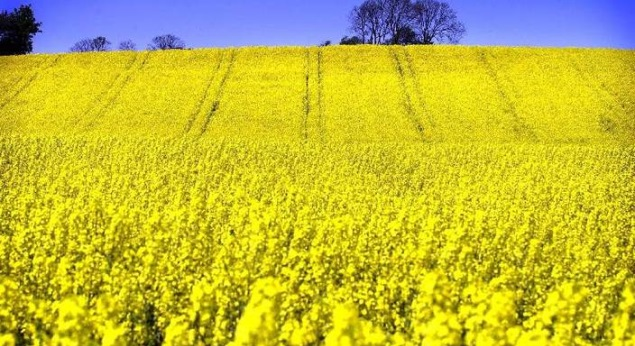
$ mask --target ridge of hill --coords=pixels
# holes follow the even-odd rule
[[[337,47],[259,47],[147,52],[121,52],[0,57],[0,134],[49,136],[92,135],[255,139],[269,141],[302,142],[571,142],[579,143],[635,142],[635,52],[626,50],[431,46],[341,46]]]

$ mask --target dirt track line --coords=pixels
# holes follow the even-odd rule
[[[94,102],[94,106],[90,108],[84,113],[83,117],[89,120],[87,128],[93,127],[97,121],[115,102],[120,96],[124,89],[131,80],[133,75],[139,71],[146,65],[149,58],[150,52],[146,52],[145,54],[138,54],[135,58],[122,73],[120,73],[98,98]],[[105,100],[105,102],[99,102],[99,100]]]
[[[538,139],[533,129],[526,123],[505,91],[496,71],[493,67],[488,59],[484,50],[479,51],[479,57],[481,62],[485,68],[487,74],[493,81],[501,99],[504,103],[505,111],[513,120],[513,130],[517,137],[526,137],[534,141]]]
[[[61,56],[57,56],[49,62],[45,62],[41,63],[39,67],[35,69],[32,75],[29,77],[24,76],[16,83],[17,87],[15,92],[6,99],[0,103],[0,110],[2,110],[9,104],[14,100],[28,88],[38,78],[40,74],[48,69],[53,67],[61,58]]]
[[[411,55],[406,47],[404,47],[404,53],[406,64],[407,69],[411,76],[415,91],[416,101],[418,105],[423,111],[431,127],[437,127],[436,121],[431,112],[426,111],[425,96],[419,80],[419,77],[414,67],[413,59]]]
[[[212,75],[207,84],[203,95],[200,99],[198,103],[190,117],[187,123],[184,131],[184,135],[187,135],[191,130],[195,122],[202,110],[205,102],[209,97],[210,92],[212,88],[211,88],[214,82],[217,78],[219,72],[225,57],[224,51],[222,51],[220,57]]]
[[[121,84],[117,87],[114,93],[111,98],[110,98],[106,107],[101,109],[100,116],[106,108],[107,110],[121,94],[124,88],[128,85],[132,78],[134,74],[138,72],[146,65],[149,58],[149,51],[143,59],[139,65],[134,67],[129,70]]]
[[[225,86],[232,72],[235,62],[237,53],[236,50],[232,50],[230,60],[229,60],[227,69],[225,72],[216,92],[212,106],[206,117],[201,129],[200,138],[204,135],[208,128],[216,112],[218,111]]]
[[[324,92],[324,77],[323,54],[323,48],[319,47],[317,55],[317,96],[318,118],[317,125],[318,123],[318,130],[322,144],[324,144],[326,139],[326,133],[325,114],[323,98]]]
[[[622,121],[617,121],[610,116],[614,113],[610,111],[619,106],[624,116],[622,120],[626,121],[626,130],[631,136],[635,136],[635,122],[632,117],[629,117],[628,101],[610,89],[604,82],[591,78],[588,74],[584,72],[578,61],[573,60],[571,64],[585,84],[592,92],[594,94],[598,95],[598,97],[604,105],[604,109],[609,110],[598,116],[598,124],[604,132],[614,133],[618,125]]]
[[[406,110],[407,115],[410,120],[415,128],[422,142],[425,142],[425,136],[424,132],[425,130],[418,118],[414,106],[413,106],[411,94],[408,89],[406,78],[406,73],[402,62],[395,48],[392,48],[391,51],[393,58],[395,66],[399,76],[400,83],[404,97],[404,102]]]
[[[310,84],[311,66],[311,55],[310,49],[307,48],[306,52],[305,63],[304,85],[305,89],[303,100],[303,122],[302,126],[303,130],[303,138],[305,142],[308,141],[308,120],[311,110],[311,100],[310,96],[311,92]]]

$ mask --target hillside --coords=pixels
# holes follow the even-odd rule
[[[68,136],[89,134],[142,137],[246,138],[267,141],[301,142],[305,140],[324,142],[534,142],[633,143],[635,134],[635,52],[618,50],[457,47],[448,46],[411,47],[358,46],[317,48],[251,48],[150,52],[128,52],[0,57],[0,135]]]
[[[635,345],[635,52],[611,50],[438,47],[366,47],[252,48],[157,52],[48,55],[0,58],[0,328],[0,345],[571,345]]]

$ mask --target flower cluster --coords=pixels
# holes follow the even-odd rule
[[[376,345],[385,344],[483,345],[496,344],[585,344],[606,343],[627,344],[633,340],[635,250],[633,180],[635,148],[622,146],[449,144],[340,144],[310,145],[153,139],[59,138],[8,137],[0,139],[0,338],[4,343],[209,345],[326,344]]]

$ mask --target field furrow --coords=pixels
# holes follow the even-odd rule
[[[323,50],[319,50],[317,54],[317,69],[316,73],[317,77],[317,104],[318,112],[317,116],[318,120],[318,131],[320,140],[323,144],[327,135],[326,131],[324,105],[324,85],[323,54]]]
[[[220,62],[223,52],[219,50],[209,50],[204,52],[186,51],[181,52],[167,51],[149,52],[148,60],[127,84],[114,105],[105,111],[92,132],[97,133],[106,128],[110,128],[110,133],[125,136],[141,136],[180,137],[184,135],[183,131],[187,126],[199,104],[210,82],[210,74]],[[199,116],[192,124],[196,137],[200,134],[200,126],[205,116]],[[201,113],[208,110],[203,108],[211,104],[211,96],[204,100],[205,104],[201,108]],[[220,79],[215,75],[214,83]]]
[[[411,76],[411,89],[416,100],[415,104],[415,108],[419,113],[423,113],[420,121],[424,124],[424,128],[426,127],[432,130],[428,132],[435,132],[434,127],[436,126],[435,121],[431,113],[426,111],[425,98],[425,92],[420,86],[419,77],[414,67],[415,63],[413,58],[408,49],[404,48],[403,53],[404,54],[406,70],[408,75]]]
[[[212,86],[217,79],[219,75],[220,70],[223,63],[223,57],[218,62],[213,71],[205,88],[205,90],[199,101],[188,120],[184,131],[184,135],[187,136],[188,135],[197,119],[203,117],[202,113],[204,109],[208,109],[210,105],[208,105],[212,90]]]
[[[226,80],[218,106],[213,115],[214,126],[208,128],[203,138],[225,139],[249,137],[264,141],[295,142],[303,142],[303,129],[304,103],[306,83],[306,48],[289,48],[281,51],[271,48],[253,48],[251,49],[238,49],[230,77]]]
[[[313,143],[323,143],[325,137],[323,119],[322,94],[322,61],[323,47],[314,48],[307,48],[306,56],[305,87],[306,91],[304,101],[303,99],[305,114],[303,124],[305,141]]]
[[[607,66],[606,61],[599,61],[595,59],[590,61],[581,55],[577,55],[570,61],[576,72],[580,74],[581,81],[589,88],[596,97],[601,106],[600,112],[597,116],[598,125],[601,130],[612,135],[618,141],[624,138],[629,142],[635,138],[635,102],[629,101],[630,96],[621,90],[628,88],[628,85],[635,86],[635,78],[622,75],[621,77],[626,79],[624,84],[616,86],[611,84],[615,82],[607,74],[607,70],[618,70],[625,67],[619,59],[616,59],[615,66]],[[627,81],[630,77],[631,81]]]
[[[494,82],[497,90],[503,103],[503,110],[505,114],[513,119],[513,130],[519,140],[537,141],[537,136],[533,130],[522,117],[505,91],[503,86],[496,71],[492,66],[485,50],[480,52],[480,57],[481,61],[485,67],[487,73]]]
[[[324,49],[323,64],[323,91],[325,123],[325,129],[328,136],[326,141],[347,142],[420,142],[420,136],[403,106],[403,98],[400,78],[396,71],[390,47],[359,47],[355,49],[337,49],[337,47],[328,47]]]
[[[0,112],[19,96],[38,78],[39,74],[54,66],[59,60],[61,56],[53,57],[46,57],[38,66],[32,66],[33,70],[23,74],[11,82],[3,92],[3,99],[0,100]]]
[[[413,90],[417,87],[412,85],[414,77],[411,73],[412,71],[407,61],[407,57],[403,56],[405,52],[398,52],[396,47],[392,51],[395,67],[399,76],[402,89],[402,93],[404,100],[405,111],[411,120],[413,125],[424,143],[426,141],[427,133],[433,130],[430,128],[425,128],[421,121],[421,117],[417,113],[417,107],[413,106],[417,104],[421,105],[421,103],[414,99],[416,94]]]
[[[16,134],[31,133],[44,126],[47,133],[61,135],[105,132],[127,136],[145,136],[151,129],[154,136],[171,137],[238,138],[247,133],[267,141],[373,142],[380,141],[421,141],[434,142],[577,142],[632,141],[635,131],[635,79],[631,70],[635,59],[630,51],[461,47],[432,47],[239,48],[164,52],[81,54],[59,56],[55,66],[45,69],[47,57],[2,58],[0,67],[9,70],[0,81],[6,90],[0,97],[4,128]],[[229,63],[232,54],[236,54],[235,62]]]
[[[207,107],[203,123],[201,129],[200,136],[203,136],[207,131],[214,116],[218,111],[220,107],[223,95],[225,91],[225,87],[227,82],[231,76],[235,64],[237,51],[233,50],[228,52],[229,56],[225,63],[224,71],[220,73],[222,73],[222,77],[219,82],[218,86],[213,96],[211,105]]]
[[[80,133],[89,130],[96,125],[103,114],[109,110],[115,103],[127,85],[131,80],[143,67],[147,62],[149,55],[149,53],[136,55],[135,58],[126,69],[113,80],[111,84],[109,84],[102,94],[93,101],[93,105],[86,111],[78,121],[86,123],[86,127],[78,130]]]
[[[308,141],[308,121],[311,111],[311,59],[310,50],[307,50],[306,54],[305,71],[305,92],[303,102],[304,112],[302,121],[303,135],[303,139],[305,142]]]

